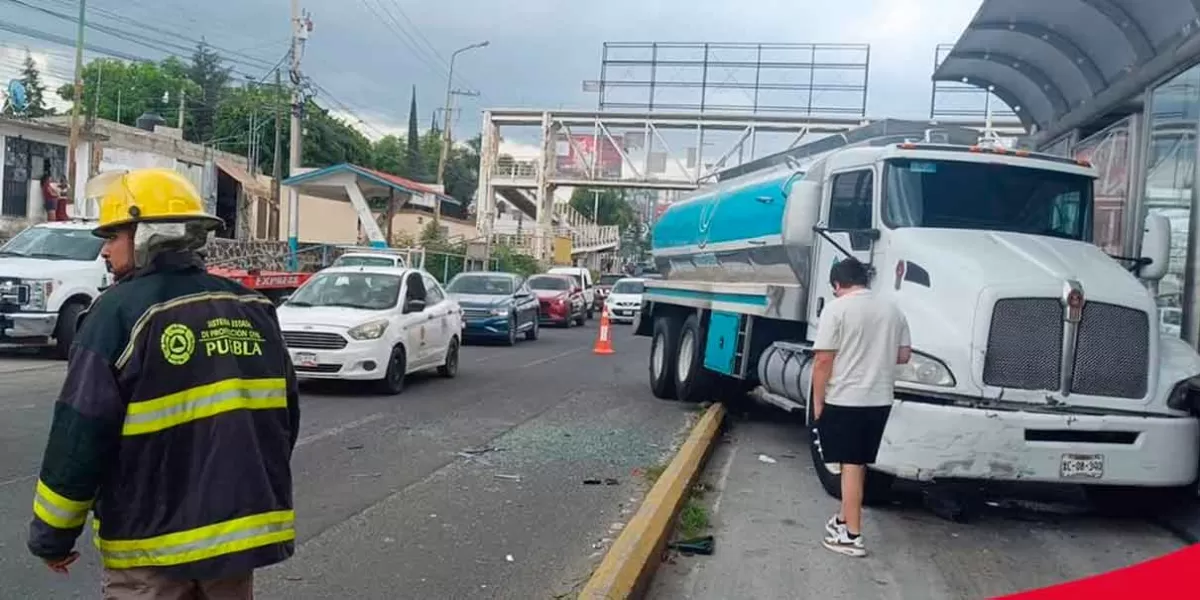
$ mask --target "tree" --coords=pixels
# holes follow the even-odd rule
[[[23,66],[21,80],[26,92],[27,103],[26,115],[32,118],[37,118],[55,114],[53,109],[46,106],[45,96],[46,88],[41,78],[41,74],[31,54],[27,51]],[[12,110],[10,106],[8,111],[11,115]]]
[[[426,172],[421,169],[421,147],[417,121],[417,106],[415,85],[413,85],[408,126],[407,141],[407,161],[408,170],[405,176],[414,179],[421,179]]]
[[[180,93],[190,96],[199,95],[200,89],[187,76],[187,67],[176,58],[172,57],[158,63],[149,62],[129,63],[116,59],[104,58],[92,60],[83,68],[82,79],[84,84],[81,111],[86,116],[111,120],[133,125],[138,117],[145,112],[158,113],[173,127],[178,121],[178,99]],[[65,101],[73,101],[73,85],[65,84],[56,91]]]
[[[631,205],[626,201],[623,190],[606,189],[599,192],[599,198],[597,203],[596,196],[590,188],[576,187],[572,193],[570,203],[573,208],[599,225],[616,225],[623,231],[637,223],[636,215]],[[593,211],[598,203],[598,217],[593,215]]]
[[[404,177],[408,166],[406,144],[404,139],[394,135],[388,135],[374,142],[372,146],[372,157],[371,166],[380,171]]]
[[[191,64],[187,67],[187,77],[199,88],[200,94],[187,98],[188,114],[184,134],[187,140],[202,143],[213,139],[215,113],[231,80],[231,70],[223,65],[221,57],[202,40],[193,55]]]

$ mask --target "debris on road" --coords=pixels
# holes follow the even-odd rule
[[[584,485],[599,485],[602,483],[600,479],[584,479],[583,482]]]
[[[603,484],[609,486],[619,485],[619,480],[615,478],[608,478],[601,479],[597,478],[592,478],[584,479],[583,482],[584,485],[599,485]]]
[[[359,450],[364,448],[364,445],[350,445],[345,447],[348,450]]]
[[[356,478],[378,478],[382,476],[382,472],[376,472],[372,473],[361,473],[351,474],[351,477]]]
[[[505,556],[507,562],[514,562],[514,559],[513,555],[509,554]]]
[[[777,460],[765,454],[758,454],[758,461],[766,464],[776,464]]]
[[[515,481],[521,481],[521,476],[517,475],[497,473],[493,475],[495,478],[500,479]]]
[[[714,550],[714,539],[712,535],[703,536],[674,542],[668,544],[668,548],[678,551],[684,554],[691,554],[712,555]]]

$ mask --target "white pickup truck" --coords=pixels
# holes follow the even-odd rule
[[[27,228],[0,247],[0,346],[52,346],[59,357],[65,358],[72,342],[79,317],[112,279],[100,254],[102,240],[92,235],[93,223],[82,221],[40,223]]]

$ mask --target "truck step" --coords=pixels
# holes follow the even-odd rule
[[[805,406],[782,396],[770,392],[761,386],[757,386],[750,394],[750,396],[764,403],[770,404],[789,412],[803,411]]]

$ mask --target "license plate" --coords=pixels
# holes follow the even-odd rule
[[[618,316],[630,316],[632,315],[632,311],[626,310],[619,310],[614,312]]]
[[[1104,474],[1104,454],[1064,454],[1061,459],[1060,468],[1060,477],[1067,478],[1101,479]]]
[[[316,354],[312,353],[305,353],[301,352],[294,355],[294,361],[297,366],[306,367],[314,367],[318,366],[318,359]]]

